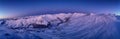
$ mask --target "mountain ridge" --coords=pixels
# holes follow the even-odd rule
[[[119,33],[118,28],[115,28],[120,25],[115,25],[116,20],[119,20],[119,17],[117,17],[113,14],[96,14],[92,13],[88,14],[80,13],[70,13],[64,14],[66,13],[61,13],[59,14],[50,14],[35,16],[22,17],[18,18],[4,19],[0,21],[0,25],[2,32],[0,33],[5,32],[7,32],[7,34],[6,33],[4,34],[0,34],[0,36],[4,36],[2,37],[0,37],[2,39],[7,37],[8,36],[5,36],[9,34],[8,38],[12,38],[16,39],[15,38],[25,39],[29,38],[27,39],[119,39]],[[14,34],[12,35],[11,33],[15,33],[15,36]]]

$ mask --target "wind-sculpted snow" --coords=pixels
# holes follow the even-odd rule
[[[6,19],[0,20],[0,39],[119,39],[120,35],[119,37],[119,32],[118,30],[120,30],[120,29],[118,29],[118,27],[120,25],[116,25],[116,23],[119,24],[120,22],[118,22],[118,16],[117,19],[115,15],[107,14],[96,14],[90,13],[92,14],[76,13],[70,13],[66,14],[62,13],[60,14],[49,14],[36,16],[32,16],[24,17],[16,18]]]

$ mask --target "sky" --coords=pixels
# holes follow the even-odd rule
[[[69,13],[80,12],[84,13],[82,12],[87,13],[110,13],[120,15],[120,0],[0,0],[0,18],[5,18],[14,17],[25,16],[38,15],[45,14],[49,14],[64,13]]]

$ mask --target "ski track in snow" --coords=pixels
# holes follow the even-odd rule
[[[16,18],[6,19],[0,20],[0,39],[119,39],[119,32],[117,27],[115,26],[119,26],[120,22],[116,17],[115,15],[107,14],[97,14],[89,13],[91,14],[77,13],[69,13],[67,14],[62,13],[58,14],[49,14],[37,16],[32,16],[24,17]]]

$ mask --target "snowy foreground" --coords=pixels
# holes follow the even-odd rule
[[[109,14],[96,14],[90,13],[92,14],[75,13],[70,13],[66,14],[60,13],[62,14],[49,14],[37,16],[33,16],[23,17],[16,18],[4,19],[0,20],[0,39],[119,39],[120,35],[119,37],[120,27],[119,29],[120,25],[120,17],[118,16],[113,15]]]

